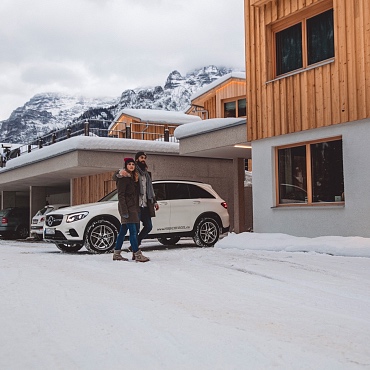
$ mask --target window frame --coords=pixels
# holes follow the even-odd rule
[[[239,111],[239,101],[241,100],[245,100],[246,106],[246,115],[247,113],[247,106],[246,97],[244,96],[238,96],[240,97],[236,97],[225,99],[224,98],[221,102],[222,106],[222,118],[225,118],[225,103],[235,102],[235,108],[236,114],[235,118],[245,118],[246,116],[247,115],[241,116],[238,115]]]
[[[311,145],[326,142],[336,141],[340,140],[343,141],[342,136],[335,136],[337,137],[324,138],[320,139],[301,142],[297,142],[292,144],[284,145],[275,147],[275,203],[276,207],[314,207],[337,206],[344,206],[345,200],[340,201],[326,202],[313,202],[312,168],[311,161],[312,157],[311,152]],[[299,147],[304,145],[306,149],[306,158],[307,192],[307,203],[280,203],[280,191],[279,174],[279,150],[291,148]],[[343,150],[342,153],[343,156]]]
[[[267,48],[270,46],[267,59],[270,66],[270,73],[269,80],[278,79],[302,72],[334,61],[335,57],[335,41],[334,42],[334,56],[309,65],[308,63],[307,36],[307,20],[323,13],[329,10],[334,9],[333,4],[333,0],[325,0],[318,4],[314,4],[294,14],[279,20],[271,24],[267,28]],[[285,73],[277,75],[277,65],[276,34],[279,32],[289,28],[299,23],[301,24],[302,32],[302,67]],[[335,24],[334,26],[334,33],[335,31]],[[335,34],[333,39],[335,40]]]

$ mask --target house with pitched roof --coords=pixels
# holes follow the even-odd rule
[[[204,120],[206,119],[236,117],[240,118],[246,116],[246,81],[244,72],[233,72],[223,76],[215,81],[198,90],[196,93],[191,96],[191,105],[185,113],[199,116]]]
[[[174,130],[180,125],[187,123],[196,121],[201,119],[200,117],[188,115],[183,112],[148,109],[133,109],[125,108],[118,113],[109,127],[109,135],[113,137],[138,139],[141,140],[164,140],[169,141],[169,137],[173,137]]]

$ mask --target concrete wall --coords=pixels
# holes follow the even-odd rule
[[[248,231],[253,230],[253,202],[252,187],[245,187],[244,190],[244,200],[245,220],[245,230]]]
[[[285,233],[297,236],[304,236],[311,237],[329,235],[370,237],[370,163],[368,151],[370,132],[370,120],[364,120],[301,132],[253,142],[253,190],[254,232],[263,232]],[[294,143],[333,137],[342,135],[343,145],[343,161],[345,196],[345,206],[339,206],[275,207],[275,176],[274,147]]]
[[[28,192],[20,191],[2,191],[1,194],[1,209],[9,207],[29,207],[29,201],[30,197]]]
[[[70,204],[70,192],[61,192],[63,193],[50,194],[46,196],[46,201],[50,204]]]
[[[30,186],[30,219],[35,215],[37,211],[44,207],[46,204],[46,187],[36,186]]]

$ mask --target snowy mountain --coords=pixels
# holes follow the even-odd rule
[[[126,90],[117,98],[90,98],[78,96],[74,96],[58,93],[50,93],[38,94],[31,98],[25,105],[14,110],[7,120],[0,121],[0,142],[23,143],[28,143],[55,130],[67,127],[85,119],[113,120],[117,112],[124,108],[133,108],[158,109],[178,111],[184,111],[190,105],[190,96],[200,88],[233,71],[232,68],[208,66],[190,72],[183,76],[176,70],[170,73],[164,85],[146,88],[139,88]],[[102,128],[106,128],[106,123],[102,122]]]
[[[37,138],[45,135],[54,130],[64,128],[80,117],[82,113],[91,107],[101,108],[111,106],[117,103],[117,99],[107,98],[90,98],[75,96],[71,96],[59,93],[45,93],[43,94],[38,94],[31,98],[25,105],[14,110],[8,119],[0,122],[0,141],[4,141],[14,143],[27,143]]]

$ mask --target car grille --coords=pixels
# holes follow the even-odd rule
[[[55,234],[51,235],[47,235],[45,238],[45,239],[50,240],[59,240],[57,241],[67,240],[67,239],[62,232],[61,232],[57,230],[56,229]]]
[[[63,219],[63,215],[59,215],[53,214],[54,215],[50,215],[46,216],[45,225],[47,227],[51,227],[60,225]]]

